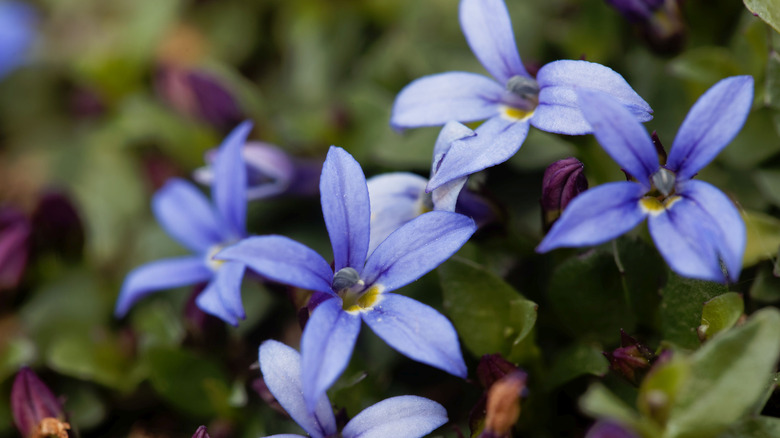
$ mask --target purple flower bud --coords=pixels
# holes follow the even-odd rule
[[[679,52],[683,47],[686,38],[685,31],[678,0],[605,0],[609,4],[622,14],[625,18],[636,26],[650,48],[657,53],[673,55]]]
[[[11,405],[14,421],[18,429],[25,438],[37,436],[46,436],[53,435],[64,438],[68,437],[66,430],[70,428],[69,424],[64,422],[65,416],[61,403],[50,390],[29,367],[23,367],[17,375],[14,381],[11,394]]]
[[[196,430],[196,431],[192,437],[193,438],[211,438],[209,434],[208,433],[206,426],[202,425]]]
[[[514,364],[505,359],[499,354],[487,354],[482,356],[477,367],[477,377],[483,388],[488,389],[497,381],[511,373],[519,371],[519,368]]]
[[[30,222],[22,212],[11,207],[0,208],[0,290],[13,289],[18,285],[26,268],[29,254],[29,240],[32,229]]]
[[[605,352],[603,353],[610,363],[610,368],[633,384],[638,386],[644,376],[656,358],[654,354],[644,345],[621,330],[621,347],[611,352]]]
[[[155,78],[157,92],[175,109],[186,116],[203,120],[222,130],[231,129],[244,119],[243,113],[227,88],[220,82],[218,78],[204,72],[168,65],[159,68]]]
[[[247,169],[247,196],[249,200],[256,200],[286,194],[290,194],[307,196],[317,194],[319,189],[319,178],[322,167],[322,161],[302,160],[293,158],[281,149],[271,144],[260,142],[247,142],[242,153]],[[212,165],[216,155],[216,149],[207,151],[204,158],[207,166],[197,169],[192,177],[202,185],[210,185],[214,178],[213,174]]]
[[[50,192],[43,195],[32,215],[33,233],[33,244],[36,252],[46,249],[52,249],[66,258],[77,259],[81,257],[83,250],[85,238],[85,234],[82,222],[78,213],[68,197],[62,193]]]
[[[626,427],[617,423],[604,420],[602,420],[595,423],[589,430],[585,438],[639,438],[638,435]]]
[[[571,157],[554,162],[546,169],[543,177],[541,205],[542,209],[544,230],[548,231],[572,199],[587,189],[588,184],[583,172],[585,165],[575,158]]]

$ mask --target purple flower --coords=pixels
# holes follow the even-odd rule
[[[683,276],[721,282],[738,279],[746,240],[745,226],[736,208],[726,195],[710,184],[691,179],[735,137],[747,118],[753,100],[753,79],[749,76],[738,76],[721,80],[703,95],[694,105],[679,129],[666,163],[660,163],[657,152],[648,133],[621,105],[602,93],[583,91],[579,93],[581,107],[594,109],[584,113],[594,128],[594,134],[604,149],[635,181],[609,183],[589,190],[574,199],[537,248],[537,252],[545,252],[555,248],[594,245],[610,240],[630,230],[644,219],[648,219],[649,231],[661,254],[673,270]]]
[[[32,230],[32,226],[28,218],[20,211],[12,207],[1,207],[0,212],[0,291],[17,287],[21,280],[27,266],[30,249],[30,238]]]
[[[68,429],[69,425],[64,422],[65,414],[61,402],[30,368],[24,366],[15,377],[11,393],[11,407],[15,424],[23,437],[42,436],[49,436],[49,434],[41,434],[41,429],[51,430],[57,428],[63,430]]]
[[[363,320],[392,347],[411,358],[462,377],[467,373],[454,328],[444,316],[432,308],[416,301],[390,292],[414,281],[440,264],[461,247],[476,230],[473,220],[457,213],[438,211],[426,213],[409,222],[388,236],[368,258],[370,209],[368,191],[362,170],[353,157],[341,148],[331,147],[323,167],[320,185],[322,209],[332,246],[335,260],[333,270],[327,261],[308,247],[285,237],[275,235],[252,237],[222,251],[217,257],[242,262],[266,278],[316,292],[312,299],[319,303],[312,313],[304,330],[301,343],[304,398],[311,409],[347,366]]]
[[[583,172],[584,164],[572,156],[555,162],[548,166],[543,175],[541,204],[543,225],[546,232],[559,217],[561,213],[576,196],[588,189],[587,180]]]
[[[370,239],[369,254],[396,229],[420,215],[430,211],[457,211],[473,218],[479,223],[489,222],[491,215],[485,201],[475,194],[467,191],[462,191],[468,177],[466,176],[453,180],[428,193],[426,191],[428,180],[421,176],[407,172],[394,172],[376,176],[367,180],[371,209]],[[453,141],[475,137],[474,131],[457,122],[451,121],[444,126],[439,135],[435,144],[430,175],[432,179],[436,174]]]
[[[246,237],[246,169],[241,156],[241,150],[252,127],[251,123],[244,122],[232,131],[220,146],[215,165],[215,176],[212,186],[213,205],[192,183],[176,178],[170,181],[155,194],[152,203],[153,211],[159,223],[171,236],[194,253],[190,256],[156,261],[137,268],[128,274],[122,287],[115,309],[115,316],[122,317],[136,301],[152,292],[203,282],[209,282],[206,288],[197,298],[197,303],[200,308],[234,325],[245,316],[240,294],[240,286],[245,267],[241,263],[216,260],[212,258],[221,248]]]
[[[382,401],[367,408],[350,420],[339,434],[334,413],[327,395],[323,394],[318,398],[314,409],[307,409],[307,401],[302,396],[306,387],[301,377],[302,361],[297,351],[277,341],[270,340],[263,343],[259,350],[260,367],[269,390],[291,417],[313,438],[322,438],[339,436],[345,438],[380,438],[390,436],[401,438],[423,437],[448,421],[447,414],[443,406],[426,398],[415,396],[397,396]],[[286,434],[273,436],[281,438],[299,438],[301,435]]]
[[[462,0],[460,6],[460,23],[469,45],[482,64],[495,80],[478,74],[463,72],[451,72],[423,77],[412,82],[400,92],[396,99],[390,124],[397,129],[441,125],[451,120],[467,122],[488,119],[476,129],[477,139],[453,143],[438,172],[429,182],[428,190],[432,190],[448,182],[506,161],[521,147],[531,125],[544,131],[572,135],[588,134],[593,130],[581,112],[575,92],[583,89],[603,91],[616,99],[639,121],[651,120],[651,108],[628,84],[619,74],[604,66],[586,61],[563,60],[550,63],[540,69],[536,78],[532,78],[525,69],[518,54],[509,17],[503,0]]]
[[[35,39],[37,18],[35,10],[28,4],[17,1],[0,1],[0,77],[4,77],[23,63]]]
[[[322,161],[295,159],[276,146],[261,142],[247,142],[242,151],[243,158],[247,169],[247,199],[252,200],[257,200],[285,194],[302,195],[307,196],[317,194],[318,190],[317,181],[322,169]],[[216,150],[208,150],[205,156],[206,166],[195,170],[193,178],[201,184],[210,185],[214,178],[213,162],[216,155]]]

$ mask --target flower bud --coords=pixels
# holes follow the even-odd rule
[[[209,434],[208,433],[206,426],[202,425],[196,430],[196,431],[192,437],[193,438],[211,438]]]
[[[612,352],[605,352],[603,353],[610,363],[610,368],[633,384],[638,386],[644,376],[655,359],[655,355],[644,345],[621,330],[621,347],[616,349]]]
[[[493,386],[494,383],[511,373],[519,371],[519,368],[514,364],[505,359],[499,354],[487,354],[482,356],[477,367],[477,377],[483,388],[488,389]]]
[[[65,258],[73,260],[79,259],[82,255],[85,239],[83,224],[76,209],[67,196],[57,192],[49,192],[42,196],[32,216],[34,249],[38,251],[49,249],[53,250]]]
[[[589,187],[583,172],[585,165],[575,158],[571,157],[554,162],[546,169],[543,177],[541,202],[544,230],[548,231],[552,225],[560,216],[571,200]]]
[[[519,418],[520,412],[520,400],[526,386],[527,375],[521,371],[517,371],[503,377],[490,387],[487,396],[485,425],[480,437],[483,438],[498,438],[509,437],[512,428]]]
[[[23,437],[28,438],[46,437],[52,435],[61,438],[68,438],[67,430],[71,428],[68,423],[64,422],[65,416],[61,403],[50,390],[29,367],[23,367],[17,375],[14,381],[11,394],[11,406],[13,413],[14,422]]]
[[[640,438],[632,431],[624,426],[614,422],[605,420],[601,420],[596,423],[590,428],[585,437],[586,438]]]
[[[628,20],[635,25],[650,48],[657,53],[671,55],[678,53],[682,50],[686,38],[685,29],[679,5],[679,0],[605,0]]]
[[[29,242],[32,229],[30,222],[23,213],[11,207],[0,208],[0,290],[13,289],[18,285],[26,268],[29,254]]]

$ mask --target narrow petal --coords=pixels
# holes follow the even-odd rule
[[[353,267],[359,272],[366,259],[369,244],[370,214],[370,204],[368,191],[363,171],[355,159],[342,148],[331,146],[323,167],[320,184],[322,211],[333,249],[335,269],[336,272],[345,267]]]
[[[621,105],[614,99],[606,94],[589,90],[581,90],[577,92],[584,117],[593,128],[593,133],[605,151],[627,172],[648,188],[651,186],[650,178],[660,165],[657,153],[650,137],[644,127]]]
[[[707,213],[694,202],[684,196],[670,207],[655,215],[650,215],[648,222],[649,231],[659,251],[671,269],[681,275],[688,277],[711,281],[724,282],[725,277],[720,264],[717,241],[720,237],[720,231]]]
[[[431,191],[449,182],[504,162],[513,156],[519,149],[523,143],[528,133],[529,125],[528,121],[515,121],[504,119],[499,115],[488,120],[476,129],[477,136],[455,141],[442,161],[438,171],[431,178],[427,190]]]
[[[303,387],[301,379],[301,356],[296,350],[272,339],[264,342],[259,349],[259,361],[264,381],[274,397],[290,416],[313,438],[319,438],[332,435],[337,432],[336,420],[329,400],[325,394],[318,400],[313,416],[306,407],[303,396]]]
[[[691,180],[686,182],[680,191],[681,195],[696,203],[706,214],[709,218],[720,231],[720,236],[716,239],[719,255],[727,269],[731,281],[735,282],[739,276],[746,244],[746,228],[741,216],[733,202],[720,190],[708,183],[701,181]]]
[[[265,277],[278,282],[305,289],[331,293],[331,285],[333,274],[329,264],[318,254],[306,246],[283,236],[268,235],[247,238],[232,246],[225,248],[214,257],[217,259],[241,262],[251,269]]]
[[[312,313],[303,332],[301,343],[302,359],[301,373],[302,377],[303,395],[310,412],[314,411],[315,404],[325,393],[328,388],[335,382],[346,367],[351,357],[360,328],[360,317],[346,312],[342,308],[342,302],[340,298],[333,298],[320,303]]]
[[[467,369],[462,356],[456,331],[448,319],[431,307],[410,298],[391,293],[382,293],[379,302],[369,310],[361,313],[363,319],[373,331],[393,348],[409,358],[438,368],[459,377],[466,378]]]
[[[139,267],[130,272],[125,279],[115,306],[115,316],[120,317],[124,316],[132,305],[141,298],[153,292],[192,284],[209,280],[214,273],[206,266],[203,258],[198,255],[178,258],[159,260]]]
[[[600,64],[584,61],[562,60],[549,63],[541,68],[537,76],[537,81],[540,88],[539,103],[531,120],[534,126],[545,131],[573,135],[578,135],[590,133],[589,125],[581,113],[575,91],[582,90],[600,91],[610,95],[626,108],[638,120],[642,122],[652,119],[652,109],[631,87],[622,76],[611,69]]]
[[[206,197],[192,184],[182,179],[175,178],[170,180],[159,190],[155,194],[152,200],[152,209],[159,223],[164,230],[181,244],[194,252],[205,253],[213,246],[221,242],[222,237],[219,220]]]
[[[403,172],[396,172],[378,175],[367,180],[371,211],[370,236],[369,254],[373,253],[376,247],[390,234],[404,224],[415,218],[422,213],[423,202],[422,198],[425,194],[425,187],[428,181],[419,175]]]
[[[245,269],[245,265],[241,263],[228,261],[221,264],[217,270],[211,283],[199,296],[196,301],[199,307],[206,312],[221,318],[226,322],[235,326],[240,319],[245,319],[245,313],[242,302],[241,295],[241,284]]]
[[[240,238],[246,235],[247,172],[242,153],[247,138],[252,128],[252,122],[245,121],[233,130],[225,139],[219,148],[214,165],[214,179],[212,187],[212,194],[218,211],[227,227],[226,240]]]
[[[473,220],[460,214],[441,211],[434,211],[422,215],[404,225],[385,239],[370,256],[366,263],[362,277],[367,285],[381,285],[383,291],[394,290],[416,280],[439,265],[457,251],[470,237],[477,229]]]
[[[498,112],[498,103],[505,92],[504,86],[487,77],[473,73],[459,72],[449,72],[423,77],[415,80],[400,91],[394,103],[390,124],[396,129],[443,125],[452,120],[467,122],[483,120],[493,116]]]
[[[425,436],[448,421],[446,409],[438,403],[423,397],[413,396],[399,396],[384,400],[365,409],[348,422],[342,432],[343,438],[382,438],[392,436],[408,438],[415,438]]]
[[[635,227],[645,217],[645,213],[641,210],[639,202],[646,190],[639,184],[631,182],[615,182],[602,185],[586,191],[574,198],[536,249],[537,252],[543,253],[559,247],[576,247],[600,244],[621,235]]]
[[[721,80],[700,97],[690,110],[677,133],[668,158],[667,167],[677,173],[678,178],[687,179],[692,177],[712,160],[737,134],[743,126],[750,111],[753,99],[753,78],[749,76],[737,76]]]
[[[438,187],[431,193],[434,209],[438,211],[445,211],[454,212],[461,192],[469,177],[462,177],[448,182]]]
[[[446,123],[440,132],[434,146],[433,156],[430,174],[432,176],[436,174],[444,157],[450,149],[454,141],[473,137],[477,135],[475,131],[456,121],[451,120]]]
[[[459,11],[460,21],[463,32],[472,51],[486,69],[500,82],[504,84],[513,76],[520,75],[528,77],[529,76],[522,64],[515,41],[511,21],[506,7],[503,0],[462,0]]]

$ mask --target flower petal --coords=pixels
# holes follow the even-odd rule
[[[403,172],[394,172],[378,175],[367,180],[371,209],[370,237],[369,254],[373,253],[376,247],[390,234],[404,224],[421,214],[423,205],[421,197],[425,195],[425,187],[428,181],[419,175]]]
[[[38,34],[37,30],[38,14],[32,6],[20,1],[2,1],[0,5],[0,28],[3,32],[0,36],[0,78],[4,76],[25,62],[27,56]]]
[[[180,243],[194,252],[205,253],[213,246],[222,241],[222,234],[219,220],[206,197],[192,184],[182,179],[176,178],[170,180],[154,194],[152,201],[152,208],[158,222],[166,232]]]
[[[301,356],[296,350],[281,343],[273,340],[267,340],[259,347],[259,361],[264,381],[273,396],[291,417],[308,433],[314,438],[329,436],[337,432],[336,422],[332,407],[327,396],[323,394],[319,399],[313,416],[306,407],[303,396],[303,387],[301,379]]]
[[[384,292],[394,290],[416,280],[446,260],[462,246],[477,229],[473,220],[465,216],[453,212],[434,211],[422,215],[404,225],[385,239],[370,256],[366,263],[362,277],[368,287],[375,284],[381,285]]]
[[[528,133],[529,125],[528,121],[515,121],[504,119],[499,115],[488,120],[476,129],[477,136],[455,141],[442,161],[437,173],[431,177],[427,190],[431,191],[449,182],[504,162],[513,156],[520,148]]]
[[[206,281],[212,277],[213,273],[206,265],[203,258],[199,256],[184,257],[160,260],[143,265],[130,272],[125,279],[115,306],[115,317],[123,317],[132,305],[141,298],[156,291],[184,286]]]
[[[340,298],[332,298],[321,303],[315,308],[310,317],[303,332],[301,343],[302,360],[301,373],[304,399],[310,412],[314,411],[315,404],[338,378],[346,367],[351,357],[360,328],[360,317],[349,313],[342,309],[342,302]]]
[[[361,313],[363,319],[373,331],[393,348],[411,359],[430,365],[462,378],[467,377],[467,369],[462,356],[456,331],[448,319],[433,308],[407,297],[391,293],[382,293],[378,302],[371,309]]]
[[[576,94],[576,90],[589,90],[600,91],[610,95],[626,108],[638,120],[642,122],[652,119],[652,109],[631,87],[620,74],[605,66],[593,62],[570,60],[562,60],[548,63],[539,70],[537,81],[540,88],[539,104],[530,122],[537,128],[550,132],[572,135],[590,134],[590,126],[581,114]]]
[[[422,77],[415,80],[401,90],[395,100],[390,123],[395,129],[442,125],[452,120],[467,122],[482,120],[494,116],[498,111],[498,103],[505,92],[504,87],[488,77],[472,73],[460,72],[449,72]]]
[[[451,120],[446,123],[440,132],[434,146],[433,156],[430,174],[432,176],[438,172],[442,160],[451,147],[454,141],[474,137],[477,135],[475,131],[456,121]]]
[[[398,396],[381,401],[365,409],[348,422],[341,433],[344,438],[382,438],[390,436],[409,438],[423,437],[448,421],[446,409],[442,405],[426,398],[415,396]]]
[[[519,75],[529,77],[521,61],[515,41],[511,22],[504,0],[462,0],[460,6],[459,13],[462,30],[472,51],[482,64],[500,83],[504,84],[513,76]]]
[[[238,320],[246,317],[241,298],[241,284],[245,269],[245,265],[241,263],[228,261],[221,264],[215,273],[214,278],[208,286],[197,298],[196,302],[200,308],[204,311],[220,318],[226,322],[235,326],[238,324]]]
[[[583,114],[592,127],[594,135],[606,152],[627,172],[648,188],[652,185],[650,178],[660,165],[657,153],[650,137],[645,129],[626,109],[610,96],[601,92],[586,90],[577,91],[580,105],[583,110]]]
[[[753,99],[753,78],[749,76],[735,76],[719,81],[697,100],[682,123],[672,146],[667,163],[669,169],[676,172],[679,179],[687,179],[692,177],[712,160],[737,134],[743,126],[750,111]]]
[[[222,260],[231,260],[240,262],[261,275],[274,281],[306,289],[330,293],[333,274],[329,264],[318,254],[306,246],[283,236],[268,235],[266,236],[257,236],[244,239],[235,245],[228,247],[216,254],[215,258]]]
[[[650,215],[648,222],[649,230],[657,248],[672,270],[683,276],[705,280],[724,282],[725,277],[720,265],[717,241],[720,237],[720,231],[707,213],[688,198],[684,197],[670,207],[655,215]]]
[[[212,187],[212,195],[218,211],[227,227],[225,240],[237,239],[246,236],[247,172],[242,153],[247,138],[252,128],[252,122],[246,121],[235,128],[225,139],[219,148],[214,165],[214,179]]]
[[[645,217],[645,213],[641,210],[639,201],[646,191],[640,184],[629,182],[615,182],[602,185],[585,191],[573,199],[536,249],[537,252],[543,253],[559,247],[576,247],[600,244],[621,235],[635,227]]]
[[[370,200],[365,178],[359,163],[344,149],[332,146],[329,150],[321,175],[320,187],[322,211],[333,249],[335,273],[345,267],[351,267],[360,272],[368,252],[370,234]]]

